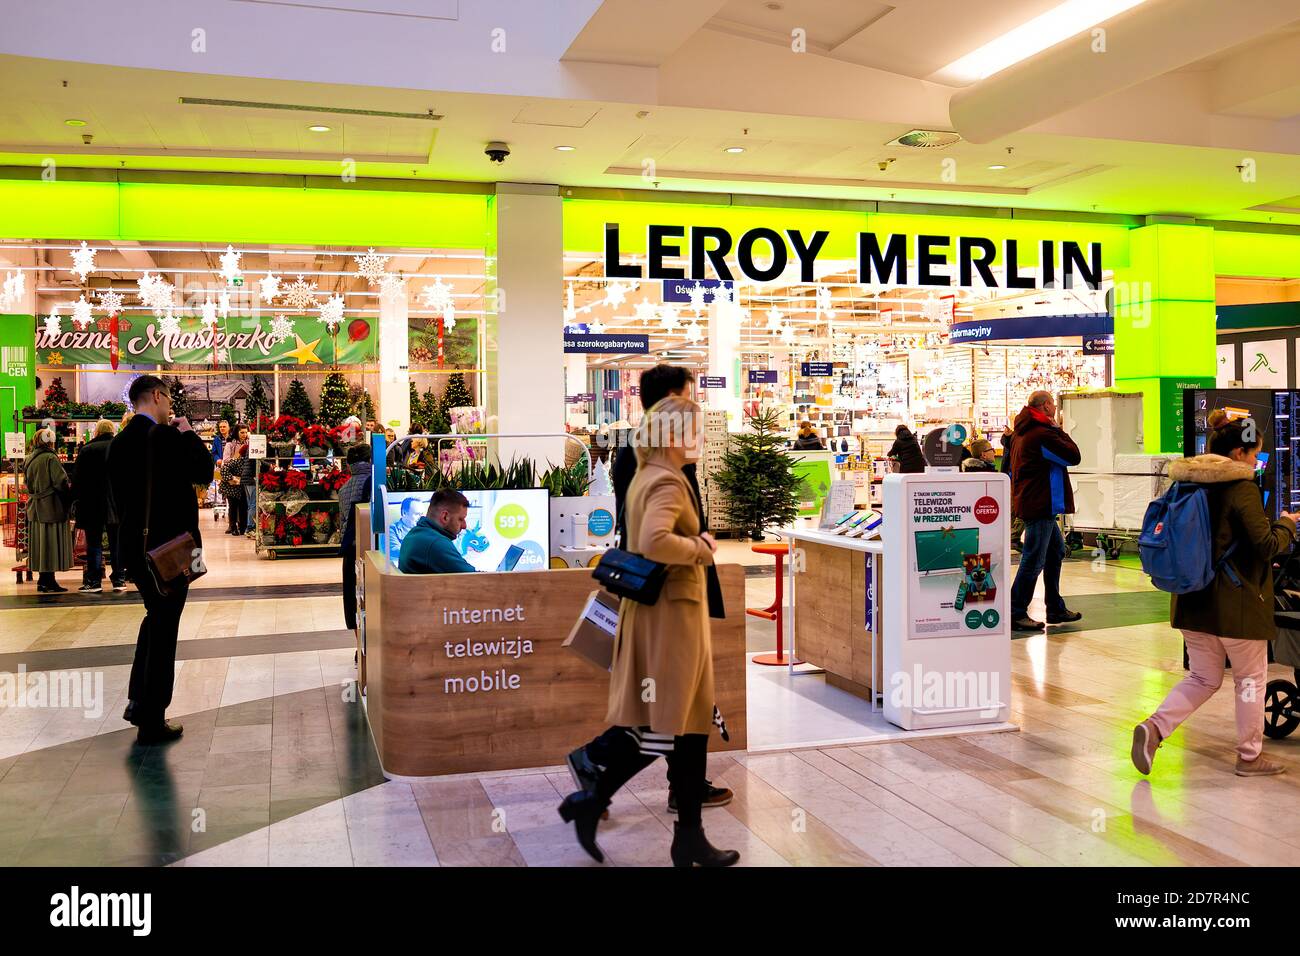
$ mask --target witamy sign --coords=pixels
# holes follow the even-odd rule
[[[495,636],[486,640],[444,641],[444,651],[448,659],[471,658],[491,658],[515,661],[534,652],[533,641],[526,639]],[[517,690],[521,687],[521,677],[502,666],[490,671],[480,669],[479,675],[466,677],[448,676],[443,678],[443,693],[451,694]],[[447,625],[474,626],[521,622],[526,620],[524,607],[517,605],[501,608],[442,608],[442,624]]]
[[[857,273],[854,282],[869,284],[974,287],[977,275],[981,286],[990,288],[1027,289],[1042,287],[1074,288],[1079,282],[1096,291],[1102,286],[1102,244],[1044,240],[1038,242],[1038,268],[1026,271],[1020,263],[1027,258],[1019,239],[1006,239],[1002,245],[1001,274],[993,272],[999,250],[994,240],[983,237],[892,233],[882,237],[872,232],[859,232],[857,240]],[[737,279],[726,257],[733,252],[741,277],[757,282],[776,281],[796,259],[802,282],[816,282],[818,257],[831,233],[819,229],[808,235],[793,229],[752,228],[735,238],[727,228],[709,226],[647,225],[645,265],[622,262],[619,224],[605,223],[605,275],[611,278],[646,278],[654,280],[706,279],[706,264],[717,278],[726,281]],[[667,265],[664,260],[688,257],[689,269]]]

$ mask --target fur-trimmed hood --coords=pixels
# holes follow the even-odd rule
[[[1168,477],[1174,481],[1187,481],[1202,484],[1223,483],[1254,478],[1255,471],[1251,466],[1217,454],[1204,454],[1199,456],[1171,461],[1168,467]]]

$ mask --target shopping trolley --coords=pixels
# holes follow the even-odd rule
[[[1270,656],[1273,662],[1291,667],[1293,680],[1279,679],[1271,680],[1266,684],[1264,734],[1273,739],[1288,737],[1300,724],[1300,556],[1291,555],[1275,571],[1275,605],[1274,618],[1278,636],[1270,644]]]

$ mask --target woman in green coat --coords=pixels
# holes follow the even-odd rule
[[[1225,657],[1230,661],[1233,673],[1237,746],[1236,775],[1261,776],[1283,773],[1284,767],[1261,756],[1269,641],[1275,639],[1272,559],[1291,548],[1296,534],[1296,516],[1284,512],[1276,522],[1269,519],[1254,477],[1262,435],[1249,418],[1229,422],[1221,409],[1209,415],[1208,454],[1171,462],[1168,472],[1172,480],[1200,484],[1207,491],[1213,554],[1219,560],[1233,543],[1235,548],[1208,588],[1171,597],[1171,626],[1182,630],[1191,672],[1169,694],[1154,714],[1135,727],[1131,754],[1134,765],[1141,773],[1149,774],[1157,746],[1213,695],[1222,684]]]
[[[55,580],[55,572],[70,570],[73,562],[73,539],[65,497],[70,485],[66,471],[54,451],[55,437],[53,430],[46,428],[36,432],[33,454],[24,465],[29,498],[27,502],[29,569],[38,573],[37,592],[57,593],[67,591]]]

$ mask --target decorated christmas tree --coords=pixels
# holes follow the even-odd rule
[[[427,433],[435,435],[447,434],[451,431],[449,417],[446,411],[442,409],[439,399],[435,394],[432,385],[425,393],[422,404],[422,417]]]
[[[309,424],[314,423],[316,418],[314,410],[304,385],[300,380],[295,378],[290,383],[286,394],[281,403],[281,414],[296,417]]]
[[[794,473],[794,460],[786,453],[784,429],[779,411],[767,408],[747,418],[751,430],[730,436],[730,446],[723,456],[721,467],[711,478],[727,498],[727,515],[736,527],[750,533],[752,540],[761,541],[767,526],[787,526],[798,514],[798,492],[802,479]]]
[[[247,420],[251,423],[256,423],[260,416],[270,416],[272,409],[272,404],[259,376],[254,376],[250,388],[250,392],[245,404],[245,412]]]
[[[62,383],[61,378],[55,377],[46,389],[44,394],[45,400],[45,404],[48,406],[67,405],[69,399],[65,388]]]
[[[171,398],[173,415],[178,418],[182,417],[189,418],[190,412],[186,390],[179,377],[173,377],[169,385],[169,390]]]
[[[224,403],[221,408],[218,418],[228,422],[233,432],[238,423],[238,414],[232,403]]]
[[[462,373],[458,372],[449,376],[446,387],[441,398],[440,408],[444,414],[449,414],[449,410],[453,408],[474,406],[474,402],[466,385]]]
[[[327,427],[338,426],[351,412],[348,387],[342,372],[334,371],[325,377],[320,394],[319,423]]]
[[[375,406],[370,394],[363,384],[351,387],[349,394],[349,402],[352,414],[356,415],[365,425],[377,418]]]

